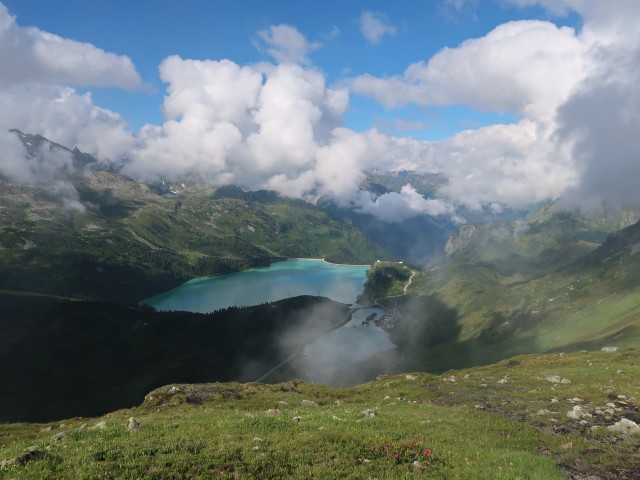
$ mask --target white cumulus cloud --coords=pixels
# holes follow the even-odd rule
[[[368,42],[374,45],[380,43],[385,35],[391,36],[395,35],[397,30],[396,27],[391,24],[387,16],[381,12],[365,11],[361,14],[359,21],[361,32]]]
[[[267,52],[271,56],[279,63],[299,63],[306,64],[310,62],[308,56],[313,51],[320,47],[320,43],[316,42],[310,42],[293,26],[281,24],[282,25],[273,25],[266,29],[258,32],[258,36],[262,41]]]
[[[4,5],[0,2],[0,78],[0,88],[4,89],[27,84],[42,83],[66,83],[87,86],[113,86],[125,88],[135,88],[141,84],[141,79],[129,57],[108,52],[89,44],[71,40],[31,27],[20,27]]]
[[[517,21],[500,25],[484,37],[465,41],[458,48],[445,48],[435,55],[426,63],[422,61],[410,65],[402,75],[385,78],[363,75],[352,80],[351,85],[354,92],[370,96],[388,107],[396,107],[411,103],[422,105],[445,105],[464,104],[491,111],[513,111],[533,117],[546,116],[553,113],[556,107],[567,98],[571,90],[587,71],[582,46],[573,29],[566,27],[560,28],[549,22],[539,21]]]

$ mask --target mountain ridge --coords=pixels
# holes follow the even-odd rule
[[[0,267],[6,274],[0,278],[0,288],[39,292],[79,298],[134,302],[169,289],[194,277],[216,275],[269,264],[273,261],[303,257],[323,258],[338,263],[369,264],[379,258],[392,258],[389,254],[356,228],[306,202],[281,197],[272,192],[234,192],[216,187],[180,188],[181,194],[160,194],[152,188],[113,172],[86,167],[95,163],[89,162],[76,172],[70,171],[56,181],[65,188],[50,190],[50,183],[19,184],[0,179],[0,213],[4,221],[0,228]],[[71,155],[72,151],[56,144],[49,144],[44,137],[22,135],[23,141],[32,143],[32,149],[62,148]],[[35,146],[36,139],[43,145]]]

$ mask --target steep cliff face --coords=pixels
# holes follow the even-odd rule
[[[459,227],[449,238],[444,246],[444,250],[447,255],[452,255],[462,250],[468,246],[479,231],[479,228],[473,225],[467,224]]]

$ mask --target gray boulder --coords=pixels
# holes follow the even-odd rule
[[[634,422],[626,418],[622,418],[621,420],[612,425],[607,427],[608,430],[612,432],[627,435],[640,435],[640,426]]]

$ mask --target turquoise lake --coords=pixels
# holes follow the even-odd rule
[[[289,260],[273,263],[269,267],[243,271],[217,277],[194,279],[171,290],[139,302],[163,311],[176,310],[206,313],[233,306],[251,306],[301,295],[323,296],[342,303],[352,304],[363,290],[368,266],[354,266],[330,264],[320,260]]]

